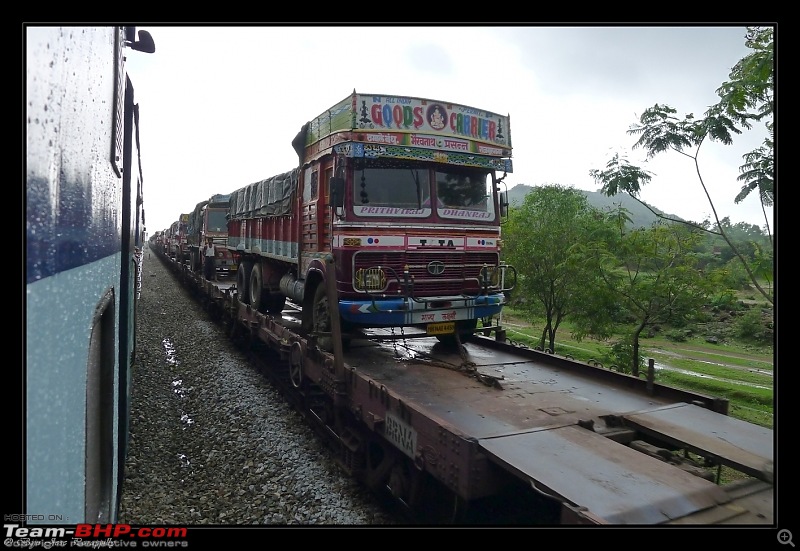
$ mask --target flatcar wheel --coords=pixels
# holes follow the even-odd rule
[[[224,312],[220,304],[213,300],[208,304],[209,312],[210,316],[214,322],[218,323],[222,321]]]
[[[222,307],[220,310],[220,322],[224,329],[230,335],[231,326],[234,322],[232,317],[228,308]]]
[[[422,486],[422,473],[416,469],[408,458],[399,458],[392,466],[388,475],[387,488],[393,497],[413,511],[418,511],[422,501],[420,498]]]
[[[303,367],[302,362],[303,358],[302,345],[296,340],[291,347],[291,358],[289,372],[290,381],[295,388],[300,388],[303,382]]]
[[[228,330],[228,334],[230,339],[234,340],[238,339],[240,335],[240,330],[238,326],[239,325],[237,321],[233,321],[230,325],[229,329]]]
[[[382,490],[389,490],[389,486],[388,482],[391,471],[398,460],[398,453],[384,442],[372,437],[367,440],[365,448],[366,467],[362,474],[364,483],[374,492],[379,492]]]

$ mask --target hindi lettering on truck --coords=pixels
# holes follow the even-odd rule
[[[478,329],[478,321],[499,316],[517,272],[501,260],[501,218],[508,207],[500,183],[512,169],[509,117],[453,103],[410,97],[354,93],[303,126],[292,144],[299,157],[298,167],[243,187],[230,194],[227,246],[239,259],[236,289],[240,300],[270,314],[282,311],[287,297],[302,306],[302,326],[308,333],[317,334],[320,347],[330,350],[331,312],[326,292],[325,278],[335,278],[340,320],[344,334],[361,327],[420,327],[447,344],[469,339]],[[331,255],[336,274],[327,273],[326,258]]]

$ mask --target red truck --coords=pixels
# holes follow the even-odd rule
[[[167,254],[174,259],[179,248],[179,244],[178,229],[180,224],[180,220],[175,220],[165,231],[165,243]]]
[[[205,258],[203,254],[203,249],[207,239],[211,238],[216,248],[215,264],[216,276],[229,277],[235,274],[237,267],[230,251],[225,247],[227,240],[227,218],[230,194],[215,194],[208,199],[197,204],[189,217],[187,227],[187,244],[189,252],[191,269],[195,272],[201,272]]]
[[[187,240],[187,234],[189,214],[181,214],[179,220],[172,223],[168,231],[169,239],[169,255],[178,262],[183,264],[189,261],[189,252]]]
[[[230,195],[227,247],[239,258],[236,290],[239,300],[267,313],[280,313],[288,297],[302,307],[302,328],[318,337],[320,347],[330,350],[331,313],[326,294],[325,278],[334,277],[339,299],[338,312],[344,334],[357,328],[418,327],[448,344],[471,338],[481,320],[490,328],[492,317],[500,313],[517,272],[501,260],[501,218],[508,206],[499,185],[512,169],[509,117],[454,103],[412,97],[363,94],[353,93],[303,126],[291,144],[300,158],[296,168],[238,189]],[[336,273],[327,273],[330,256]]]

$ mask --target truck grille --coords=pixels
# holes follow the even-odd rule
[[[491,268],[498,265],[499,255],[495,252],[472,252],[454,251],[438,252],[427,251],[419,253],[393,252],[358,252],[353,257],[353,274],[356,279],[368,270],[380,266],[386,274],[386,287],[382,290],[373,290],[381,293],[396,294],[404,277],[404,270],[407,265],[414,284],[414,296],[418,297],[444,295],[456,295],[463,294],[474,295],[480,293],[481,271],[485,265]]]

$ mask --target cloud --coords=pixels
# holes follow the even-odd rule
[[[699,114],[719,99],[715,92],[736,62],[749,52],[744,43],[744,27],[586,27],[521,26],[311,27],[151,27],[158,51],[147,57],[131,52],[128,63],[141,107],[143,164],[147,215],[152,231],[168,226],[180,213],[215,193],[224,193],[295,167],[298,159],[290,143],[303,124],[353,92],[413,96],[458,103],[510,116],[514,171],[507,179],[507,185],[557,183],[594,191],[598,188],[588,171],[603,167],[612,152],[627,149],[633,162],[644,162],[644,151],[630,151],[637,138],[626,132],[646,108],[660,102],[674,106],[680,115]],[[757,203],[732,205],[741,185],[736,179],[743,154],[760,144],[765,136],[760,127],[727,147],[705,143],[699,157],[703,177],[725,216],[761,225],[761,208]],[[668,212],[696,220],[709,210],[693,164],[678,154],[663,154],[648,163],[658,177],[643,190],[643,199]]]

